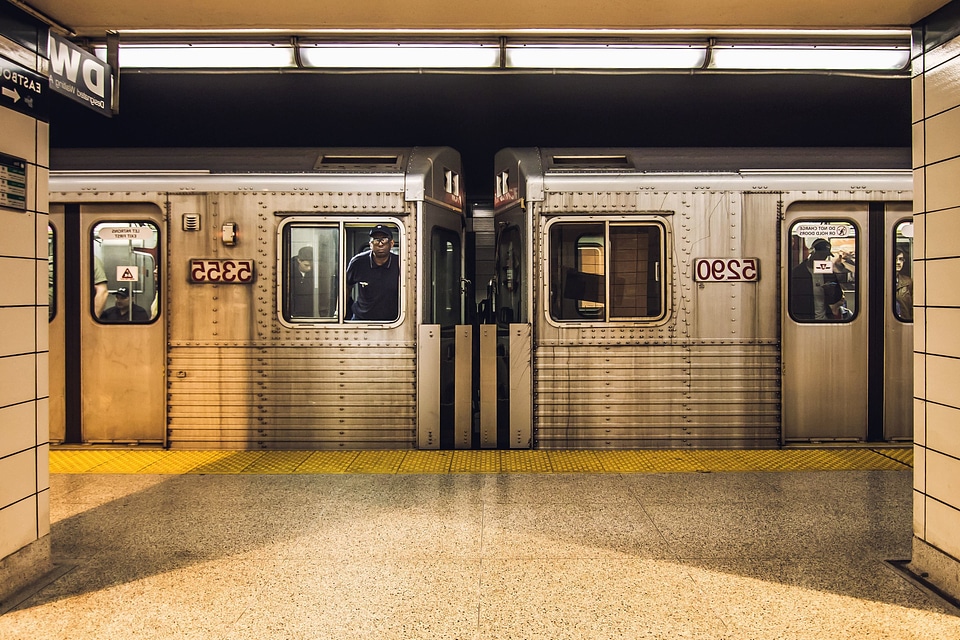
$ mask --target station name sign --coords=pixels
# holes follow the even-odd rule
[[[97,57],[51,32],[49,40],[50,70],[50,86],[53,90],[74,100],[108,117],[112,117],[112,98],[113,80],[111,67]]]

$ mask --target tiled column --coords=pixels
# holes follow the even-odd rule
[[[0,600],[51,570],[49,498],[48,391],[48,269],[47,252],[48,186],[48,124],[7,107],[8,102],[0,102],[0,153],[26,161],[26,208],[0,206]],[[38,55],[6,37],[3,26],[10,24],[8,14],[0,15],[0,55],[17,57],[14,64],[29,65],[31,57],[36,66]]]
[[[931,581],[952,595],[960,597],[960,415],[960,219],[960,1],[956,0],[920,23],[914,33],[913,138],[915,177],[915,262],[914,266],[915,338],[915,451],[913,572],[928,574]]]

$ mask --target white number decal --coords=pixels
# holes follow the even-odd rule
[[[206,259],[192,259],[190,263],[190,281],[194,283],[236,283],[243,284],[252,282],[254,277],[254,260],[228,260]]]
[[[759,277],[759,261],[754,258],[699,258],[694,261],[694,280],[700,282],[750,282],[757,281]]]

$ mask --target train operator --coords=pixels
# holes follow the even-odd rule
[[[357,294],[352,306],[350,320],[377,321],[392,321],[399,317],[399,282],[400,270],[399,257],[391,252],[394,245],[393,232],[388,226],[378,225],[369,231],[369,249],[358,254],[351,259],[347,267],[346,278],[348,290],[356,286]]]

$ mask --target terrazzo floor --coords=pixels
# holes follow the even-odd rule
[[[0,639],[337,639],[717,639],[960,639],[960,618],[955,610],[895,572],[885,561],[908,559],[911,553],[912,479],[911,470],[717,473],[491,474],[142,475],[56,474],[51,475],[51,537],[58,572],[19,596],[0,617]]]

